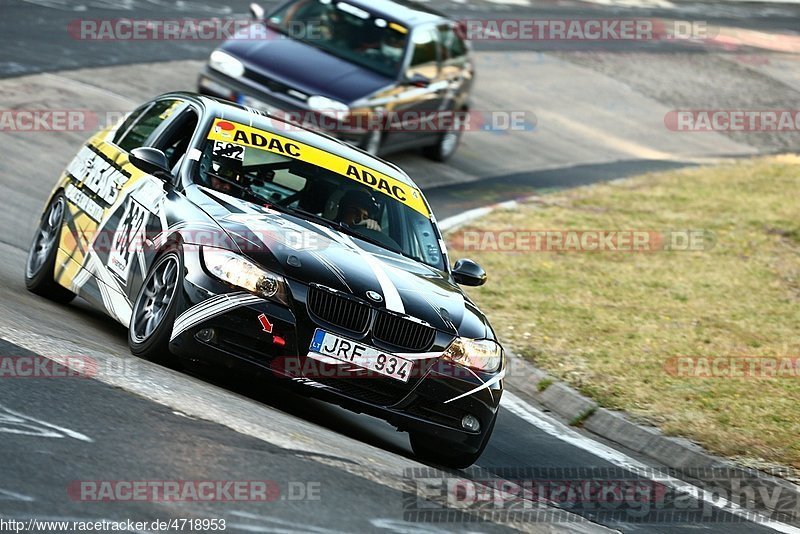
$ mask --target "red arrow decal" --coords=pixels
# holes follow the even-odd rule
[[[273,325],[265,314],[260,314],[258,318],[264,332],[268,333],[272,333],[273,329]]]

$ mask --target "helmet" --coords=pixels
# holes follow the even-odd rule
[[[374,218],[378,211],[379,207],[377,202],[369,191],[361,189],[357,189],[348,191],[344,194],[340,202],[337,216],[337,220],[342,220],[347,209],[354,207],[358,207],[364,209],[368,212],[370,218]]]

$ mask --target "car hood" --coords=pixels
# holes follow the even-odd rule
[[[217,221],[244,254],[262,266],[291,280],[308,284],[317,284],[351,294],[379,308],[384,308],[423,320],[437,329],[455,334],[476,338],[487,337],[490,333],[484,317],[446,273],[346,234],[341,233],[326,225],[254,205],[211,190],[202,189],[209,201],[203,208]],[[368,291],[380,294],[380,301],[376,302],[368,297]]]
[[[235,38],[224,43],[221,49],[243,61],[248,69],[262,75],[273,79],[309,95],[319,95],[334,99],[348,104],[365,97],[392,83],[392,79],[332,55],[313,46],[285,36],[265,27],[266,38],[255,41]]]

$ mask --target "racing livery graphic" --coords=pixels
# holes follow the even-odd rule
[[[479,457],[492,433],[503,386],[505,356],[488,321],[458,286],[484,284],[487,274],[471,260],[460,260],[451,268],[439,229],[423,194],[402,170],[345,143],[239,105],[187,93],[169,93],[143,105],[117,125],[93,136],[68,165],[53,191],[33,241],[26,266],[26,285],[31,291],[62,303],[79,295],[127,327],[132,353],[151,360],[208,361],[282,380],[284,384],[348,408],[380,417],[409,433],[415,453],[430,461],[453,467],[467,467]]]

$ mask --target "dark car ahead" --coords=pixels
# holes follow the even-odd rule
[[[226,42],[212,54],[199,80],[199,92],[219,97],[267,112],[287,112],[294,120],[314,126],[374,154],[384,154],[405,148],[422,147],[426,155],[437,161],[444,161],[456,152],[463,127],[463,114],[469,110],[469,96],[474,76],[474,66],[467,43],[461,39],[456,23],[420,3],[383,0],[291,0],[266,15],[256,4],[251,7],[257,20],[252,27]]]
[[[56,185],[31,248],[26,269],[26,285],[31,291],[64,303],[79,295],[128,327],[131,352],[149,359],[209,360],[279,378],[305,392],[384,419],[409,433],[416,454],[441,464],[463,467],[477,460],[492,433],[503,387],[504,354],[488,321],[457,285],[482,285],[487,275],[474,263],[463,259],[451,269],[439,229],[422,193],[403,171],[343,142],[224,101],[186,93],[172,93],[146,103],[118,125],[100,132],[82,147]]]

